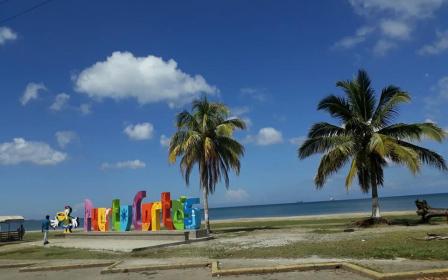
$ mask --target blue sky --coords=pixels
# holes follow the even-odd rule
[[[448,129],[446,107],[448,103],[448,0],[416,0],[264,1],[97,1],[55,0],[29,13],[6,22],[2,20],[29,8],[41,1],[0,1],[0,128],[0,171],[1,185],[0,214],[21,214],[33,218],[62,209],[67,203],[80,210],[84,198],[91,198],[95,206],[109,206],[113,197],[130,204],[137,190],[147,190],[148,201],[159,200],[161,191],[170,191],[174,197],[181,195],[200,196],[196,176],[192,178],[190,187],[186,188],[177,165],[168,165],[166,140],[174,131],[174,118],[193,98],[206,95],[212,100],[225,102],[236,115],[249,121],[249,130],[235,134],[247,146],[240,177],[232,176],[229,192],[220,184],[210,201],[211,207],[237,205],[291,202],[368,197],[355,186],[347,193],[343,183],[345,170],[331,178],[323,190],[314,190],[313,181],[319,157],[298,161],[296,149],[313,122],[331,120],[325,113],[316,111],[317,101],[331,93],[342,94],[334,87],[337,80],[353,78],[359,68],[367,69],[377,91],[389,84],[398,85],[412,94],[413,102],[401,108],[399,121],[414,122],[433,121]],[[385,187],[379,191],[382,196],[409,194],[447,192],[447,174],[425,168],[417,178],[398,166],[387,169]],[[423,142],[448,158],[448,145]]]

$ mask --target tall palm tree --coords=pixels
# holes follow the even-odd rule
[[[378,105],[368,74],[361,69],[355,79],[337,82],[336,86],[345,92],[345,97],[331,95],[321,100],[318,106],[318,110],[323,110],[340,121],[339,125],[335,125],[325,122],[316,123],[310,129],[306,140],[298,150],[299,158],[303,159],[317,153],[323,153],[314,181],[317,188],[322,188],[328,177],[350,162],[348,174],[345,181],[346,189],[350,188],[355,175],[362,191],[367,193],[370,189],[372,196],[372,219],[376,221],[381,218],[378,199],[378,186],[384,186],[384,168],[393,163],[406,166],[414,174],[419,172],[422,164],[427,164],[441,170],[448,170],[443,157],[435,152],[417,145],[414,143],[426,138],[441,142],[446,136],[445,132],[434,123],[421,123],[409,124],[392,122],[397,113],[398,104],[410,102],[411,98],[408,93],[393,85],[389,85],[382,90]]]
[[[229,118],[230,111],[224,104],[208,102],[206,98],[202,99],[193,101],[191,112],[185,111],[178,114],[176,118],[177,131],[171,138],[169,149],[169,159],[170,163],[175,163],[177,157],[181,157],[180,164],[181,172],[187,185],[189,185],[190,175],[195,165],[197,164],[199,173],[199,184],[203,194],[203,200],[205,220],[207,235],[210,231],[208,209],[208,195],[213,193],[218,182],[223,178],[227,189],[229,185],[229,171],[233,170],[238,175],[240,171],[240,159],[244,154],[244,147],[232,137],[235,129],[246,129],[245,122],[237,118]]]

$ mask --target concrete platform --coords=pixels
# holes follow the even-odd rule
[[[139,231],[117,232],[84,232],[80,231],[69,234],[64,234],[58,235],[65,238],[51,239],[47,247],[57,247],[96,250],[101,251],[101,250],[121,252],[130,252],[153,248],[158,248],[186,244],[193,242],[205,241],[211,239],[211,237],[206,237],[206,230],[177,231],[164,230],[145,232]]]
[[[187,243],[189,241],[181,240],[149,240],[145,239],[141,240],[123,239],[119,239],[91,238],[65,238],[61,239],[51,239],[49,244],[44,247],[56,247],[71,248],[92,250],[99,251],[131,252],[136,251],[152,248],[158,248],[162,247],[179,245]],[[44,245],[39,244],[38,246],[42,246]]]
[[[158,231],[139,231],[117,232],[112,231],[106,232],[74,232],[70,234],[64,234],[63,236],[66,238],[70,238],[107,239],[134,240],[167,240],[186,241],[205,238],[207,235],[205,230],[162,230]]]

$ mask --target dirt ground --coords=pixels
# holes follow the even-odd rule
[[[0,272],[0,279],[5,280],[45,280],[76,279],[103,280],[111,280],[126,279],[130,280],[151,279],[183,279],[208,280],[212,278],[210,269],[185,269],[177,270],[153,271],[134,273],[100,274],[101,269],[87,269],[69,270],[50,272],[20,272],[16,269],[2,269]],[[331,279],[338,280],[349,279],[358,280],[369,279],[341,270],[337,270],[331,271],[326,271],[293,272],[259,275],[230,276],[220,277],[214,277],[213,279],[218,279],[231,280],[240,279],[255,280],[259,279],[272,280],[290,280],[301,279],[316,280]]]

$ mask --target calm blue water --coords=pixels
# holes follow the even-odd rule
[[[274,217],[291,216],[312,215],[331,214],[344,213],[367,212],[371,210],[371,199],[356,199],[354,200],[341,200],[297,203],[262,205],[233,207],[213,208],[210,209],[210,219],[217,219],[252,218],[259,217]],[[417,210],[414,203],[416,199],[426,199],[432,207],[439,207],[448,208],[448,193],[442,194],[431,194],[389,197],[380,198],[381,211],[396,211]],[[41,221],[29,220],[24,222],[26,230],[40,230]],[[83,224],[81,218],[81,225]]]

